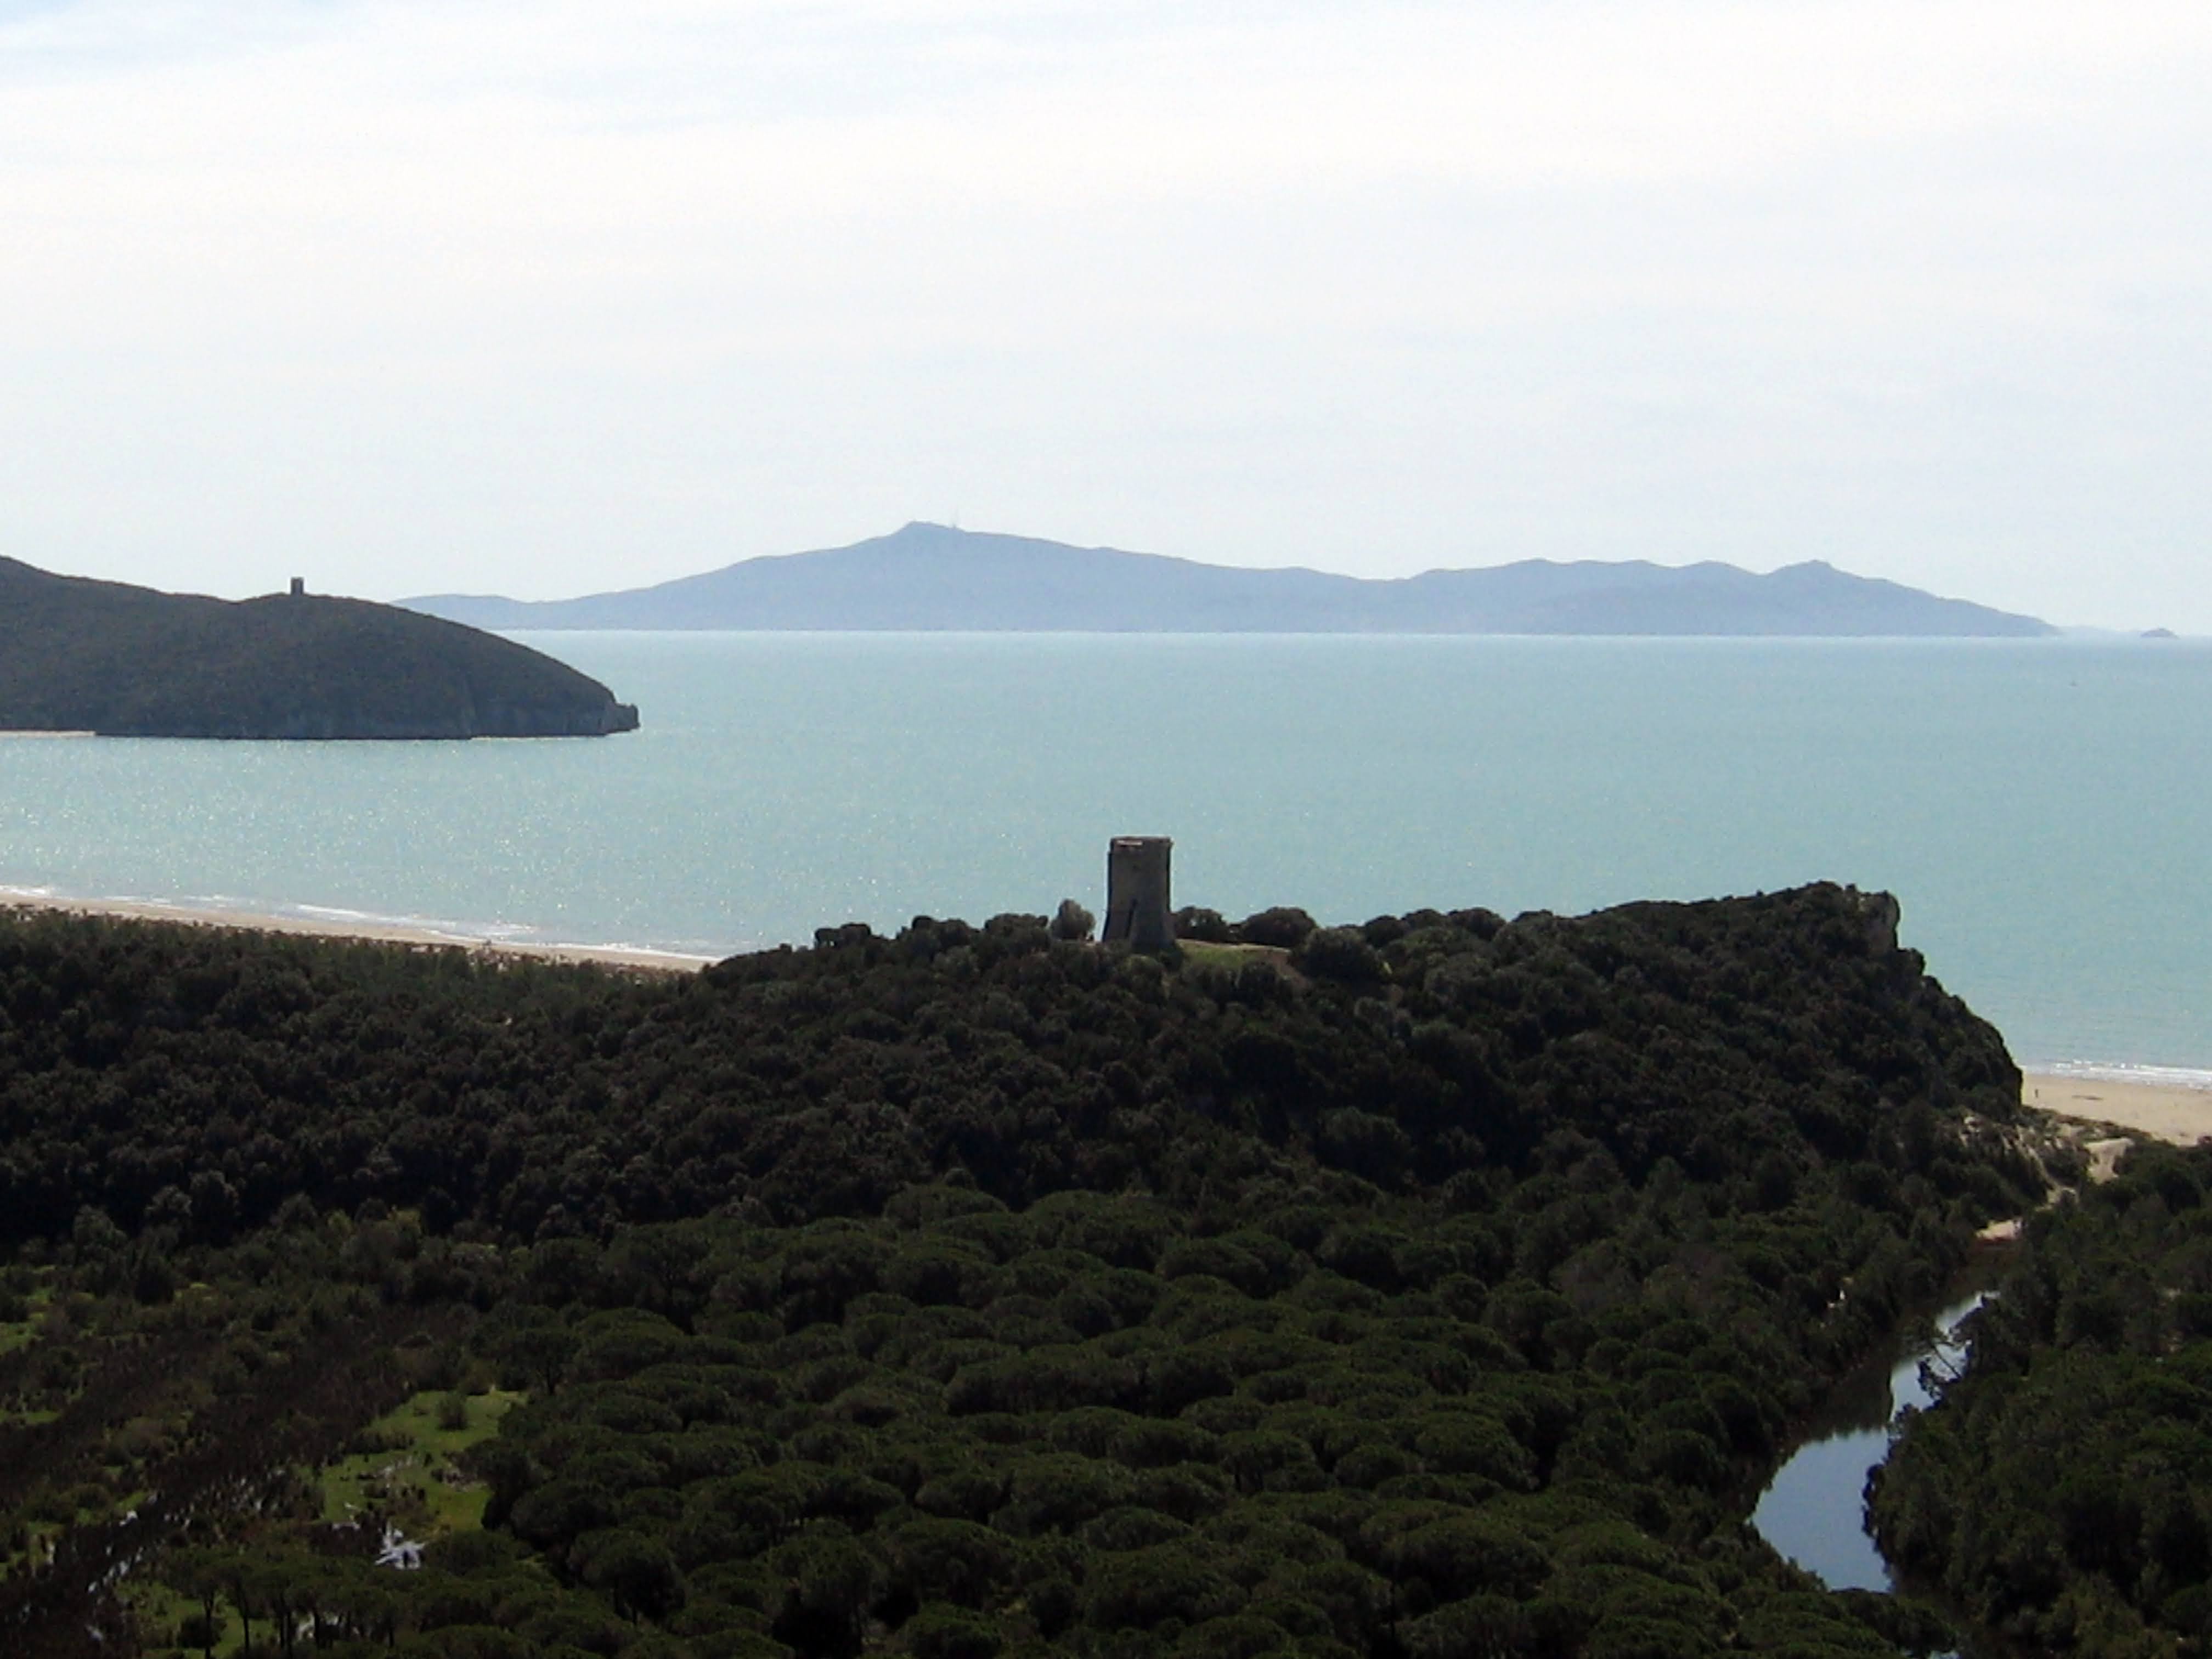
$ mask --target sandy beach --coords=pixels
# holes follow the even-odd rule
[[[36,909],[225,928],[257,930],[428,947],[465,949],[484,955],[586,964],[636,971],[686,973],[700,971],[714,957],[623,946],[540,944],[524,941],[492,940],[417,926],[381,923],[350,918],[304,916],[137,901],[70,899],[0,886],[0,909]]]
[[[2200,1138],[2212,1135],[2212,1090],[2158,1081],[2117,1080],[2099,1077],[2033,1072],[2023,1075],[2023,1104],[2087,1124],[2112,1127],[2181,1145],[2192,1145]]]

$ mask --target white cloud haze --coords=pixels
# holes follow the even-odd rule
[[[50,568],[228,593],[268,590],[289,574],[377,597],[455,588],[542,597],[660,580],[757,554],[838,544],[919,517],[1244,564],[1303,563],[1376,575],[1528,556],[1727,560],[1763,569],[1807,556],[2069,622],[2212,630],[2212,9],[2194,5],[1669,0],[1499,3],[690,3],[0,1],[0,551]]]

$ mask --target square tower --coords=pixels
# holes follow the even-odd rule
[[[1124,836],[1109,841],[1107,912],[1101,934],[1102,941],[1124,940],[1139,950],[1164,949],[1174,942],[1170,901],[1170,838]]]

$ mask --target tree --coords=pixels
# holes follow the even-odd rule
[[[618,1613],[635,1622],[642,1618],[663,1623],[685,1603],[685,1583],[668,1550],[656,1540],[627,1528],[580,1541],[586,1553],[582,1574],[586,1583],[607,1595]]]
[[[228,1586],[228,1565],[218,1551],[203,1547],[171,1550],[159,1576],[163,1583],[199,1602],[201,1608],[198,1625],[199,1638],[204,1644],[205,1659],[213,1659],[214,1650],[224,1631],[219,1607]]]

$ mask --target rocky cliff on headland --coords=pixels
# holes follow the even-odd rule
[[[617,702],[606,686],[533,649],[463,625],[371,602],[295,593],[232,602],[52,574],[0,558],[0,729],[94,732],[104,735],[245,738],[445,738],[603,735],[636,728],[636,708]]]

